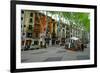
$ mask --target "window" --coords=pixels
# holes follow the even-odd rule
[[[27,37],[31,38],[32,37],[32,33],[27,33]]]
[[[30,13],[30,17],[33,17],[33,13]]]
[[[23,26],[26,27],[26,25]]]
[[[23,17],[21,17],[21,20],[23,20]]]
[[[32,29],[32,25],[29,25],[29,29]]]
[[[24,11],[22,9],[21,13],[24,14]]]
[[[63,25],[62,23],[62,27],[65,27],[64,23]]]
[[[72,38],[72,35],[71,36]]]
[[[38,45],[39,42],[38,41],[34,41],[34,45]]]
[[[29,22],[32,23],[32,19],[31,17]]]
[[[64,28],[63,31],[64,33]]]

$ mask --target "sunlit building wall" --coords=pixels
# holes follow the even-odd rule
[[[21,12],[21,18],[22,26],[21,24],[22,34],[23,32],[22,37],[23,37],[22,41],[24,46],[31,45],[32,41],[32,33],[34,25],[34,12],[33,11],[23,10]]]

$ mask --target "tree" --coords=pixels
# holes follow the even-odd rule
[[[85,31],[88,31],[89,33],[90,29],[90,24],[89,13],[77,12],[61,12],[53,11],[49,11],[49,13],[51,13],[53,15],[58,14],[61,18],[63,15],[63,19],[64,17],[65,19],[70,21],[70,23],[73,23],[74,22],[76,26],[81,27],[83,27]]]
[[[62,14],[64,18],[65,16],[65,19],[68,19],[74,21],[77,26],[83,26],[81,27],[85,28],[86,31],[90,31],[90,24],[89,13],[85,13],[75,12],[63,12]]]

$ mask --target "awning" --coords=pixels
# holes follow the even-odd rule
[[[69,38],[73,40],[78,40],[80,38],[74,37]]]

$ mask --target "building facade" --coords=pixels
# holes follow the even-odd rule
[[[37,45],[41,48],[45,46],[61,45],[62,44],[64,46],[66,42],[73,43],[74,40],[70,39],[73,37],[75,37],[82,40],[82,39],[84,40],[85,39],[86,41],[86,38],[83,38],[83,32],[86,37],[89,35],[86,35],[87,33],[81,29],[83,28],[76,25],[78,24],[69,23],[65,23],[60,17],[58,21],[57,18],[52,18],[52,16],[48,16],[48,14],[42,13],[40,11],[28,10],[22,10],[21,13],[21,38],[22,48],[25,47],[23,48],[29,49],[32,44]]]

